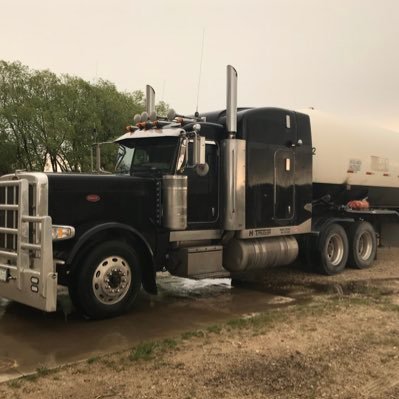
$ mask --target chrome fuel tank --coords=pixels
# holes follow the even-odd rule
[[[270,267],[286,265],[294,262],[298,255],[298,243],[294,236],[284,236],[282,237],[275,237],[251,239],[247,240],[233,239],[225,246],[223,256],[223,267],[232,272],[244,272],[264,269]]]
[[[163,226],[171,230],[183,230],[187,228],[187,176],[177,175],[163,175],[162,188],[163,216]]]

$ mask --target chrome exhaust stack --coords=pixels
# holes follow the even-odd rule
[[[227,67],[227,87],[226,110],[226,125],[228,134],[230,138],[234,139],[236,135],[237,129],[237,80],[238,76],[237,72],[233,66],[229,65]]]
[[[239,231],[245,229],[245,214],[246,210],[245,201],[246,173],[246,141],[241,139],[236,139],[237,129],[237,72],[233,66],[227,65],[227,90],[226,113],[226,129],[229,137],[221,142],[223,169],[222,191],[225,202],[222,213],[223,229],[230,231]]]
[[[155,90],[150,85],[146,85],[146,111],[148,115],[151,115],[151,113],[155,112]]]

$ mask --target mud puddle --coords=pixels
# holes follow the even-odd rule
[[[70,313],[72,308],[65,292],[60,296],[59,309],[56,313],[47,314],[16,303],[0,300],[0,382],[33,371],[40,367],[53,367],[128,348],[144,340],[157,339],[178,334],[185,331],[201,328],[206,325],[230,319],[239,315],[263,311],[276,306],[283,307],[295,301],[291,298],[250,289],[232,288],[229,279],[207,280],[196,281],[178,278],[163,273],[158,277],[159,289],[159,296],[151,296],[142,291],[134,309],[128,314],[111,320],[93,321],[84,320],[76,313]]]
[[[277,268],[266,272],[256,284],[248,282],[232,289],[230,279],[204,280],[196,281],[173,277],[166,273],[160,273],[158,277],[159,296],[151,296],[142,291],[133,310],[128,314],[111,320],[95,321],[87,321],[71,311],[71,306],[66,294],[61,296],[58,311],[49,315],[22,305],[0,299],[0,382],[30,372],[40,367],[53,367],[128,348],[144,340],[152,340],[177,335],[182,332],[198,329],[213,323],[222,322],[235,317],[265,311],[276,307],[283,312],[285,307],[299,302],[306,303],[321,295],[358,295],[372,297],[378,297],[382,295],[397,295],[399,304],[399,269],[397,262],[399,251],[380,251],[380,259],[373,268],[365,270],[348,270],[337,276],[327,277],[303,271],[296,266]]]

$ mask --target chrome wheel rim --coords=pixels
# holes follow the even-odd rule
[[[327,253],[327,257],[330,263],[334,266],[338,266],[341,262],[343,258],[344,254],[344,242],[342,237],[338,234],[333,234],[329,239],[327,243],[326,251]]]
[[[119,256],[111,256],[104,259],[99,263],[94,272],[92,282],[93,291],[98,301],[108,305],[115,304],[121,301],[126,295],[131,285],[131,274],[128,262],[123,258]]]
[[[370,257],[372,253],[373,249],[373,241],[371,233],[367,231],[365,231],[360,235],[357,249],[358,257],[364,261],[367,261]]]

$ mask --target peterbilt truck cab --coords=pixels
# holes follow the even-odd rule
[[[232,277],[236,278],[266,267],[287,264],[293,261],[298,253],[297,235],[310,232],[311,226],[311,172],[312,152],[309,118],[305,115],[277,108],[236,108],[236,71],[229,65],[227,72],[227,109],[223,111],[184,117],[171,112],[166,119],[155,114],[153,89],[147,87],[145,113],[135,117],[135,124],[114,142],[119,148],[116,170],[114,174],[40,173],[18,172],[0,178],[0,296],[46,311],[55,311],[57,306],[57,286],[67,286],[74,306],[89,318],[110,317],[129,311],[141,287],[151,293],[157,293],[156,272],[166,270],[175,275],[192,278]]]

